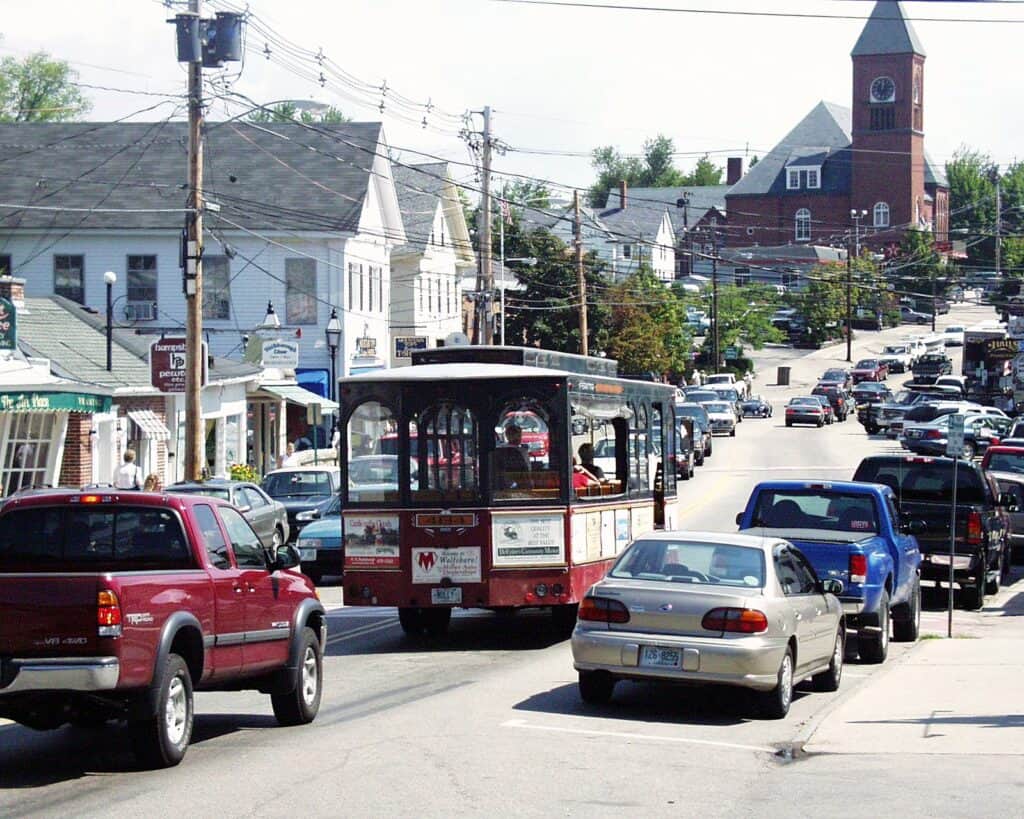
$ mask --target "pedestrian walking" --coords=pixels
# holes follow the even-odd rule
[[[133,449],[128,449],[124,452],[122,465],[115,471],[113,481],[114,487],[123,490],[141,490],[143,483],[140,467],[135,463],[136,453]]]

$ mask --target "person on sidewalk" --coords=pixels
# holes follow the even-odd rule
[[[124,452],[123,459],[123,463],[115,472],[113,479],[113,483],[115,488],[123,490],[140,490],[143,484],[143,480],[139,466],[135,462],[136,454],[134,450],[128,449]]]

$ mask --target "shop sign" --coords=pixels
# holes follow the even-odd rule
[[[364,356],[376,356],[376,339],[371,337],[358,337],[356,340],[356,347],[357,355]]]
[[[112,399],[108,396],[69,392],[19,392],[0,394],[0,412],[44,412],[53,411],[91,413],[104,413],[110,410]]]
[[[187,372],[186,339],[182,337],[166,337],[152,342],[150,349],[151,383],[154,388],[163,393],[185,393]],[[204,340],[201,353],[202,369],[201,385],[205,387],[207,380],[207,347]]]
[[[428,340],[426,336],[400,336],[394,338],[395,352],[395,358],[410,358],[413,350],[424,350],[428,348]]]
[[[17,346],[17,322],[16,309],[13,303],[9,300],[5,298],[0,298],[0,350],[14,350]]]
[[[559,565],[564,563],[564,516],[560,514],[547,514],[525,515],[514,514],[504,515],[494,514],[492,518],[492,566],[505,566]]]
[[[1003,360],[1009,360],[1015,358],[1019,351],[1019,346],[1017,340],[1009,338],[1004,339],[990,339],[985,341],[985,349],[986,357],[992,361]]]
[[[299,346],[297,341],[282,339],[264,340],[262,347],[261,366],[286,369],[294,369],[298,366],[299,358]]]

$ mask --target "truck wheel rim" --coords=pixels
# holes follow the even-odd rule
[[[308,704],[312,703],[315,699],[318,688],[317,660],[316,653],[310,645],[306,650],[303,662],[302,671],[302,692],[304,701]]]
[[[783,706],[788,707],[792,694],[792,661],[788,654],[784,656],[782,667],[780,671],[780,699]]]
[[[281,546],[283,541],[280,530],[275,529],[272,537],[272,545],[275,550]]]
[[[179,676],[175,676],[169,686],[167,700],[165,708],[165,719],[167,735],[170,742],[175,745],[179,745],[185,734],[187,718],[187,693],[183,682]]]

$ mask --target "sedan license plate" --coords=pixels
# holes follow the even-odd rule
[[[671,649],[654,646],[642,646],[641,650],[640,665],[644,667],[673,668],[681,668],[681,660],[682,654],[680,650],[676,649]]]
[[[317,549],[305,548],[300,550],[300,560],[305,561],[315,561],[317,556]]]
[[[921,431],[912,429],[913,430],[908,430],[906,434],[908,438],[920,438],[922,435]]]
[[[447,604],[461,604],[462,600],[462,589],[458,587],[449,587],[445,588],[431,588],[431,602],[436,605]]]

